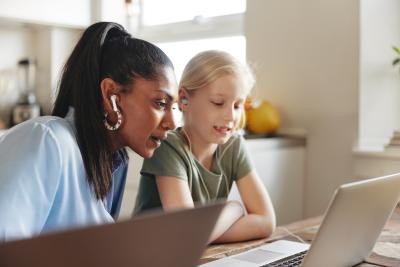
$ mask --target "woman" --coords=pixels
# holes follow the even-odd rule
[[[183,127],[171,132],[151,159],[145,160],[141,171],[142,175],[136,202],[135,213],[162,206],[165,210],[194,207],[195,204],[201,204],[227,198],[233,182],[236,183],[245,207],[235,201],[229,201],[221,216],[211,237],[210,241],[217,242],[230,242],[267,237],[273,232],[275,225],[275,216],[271,201],[265,188],[258,177],[249,159],[243,138],[235,133],[243,111],[243,105],[246,97],[254,83],[253,77],[247,67],[225,52],[217,51],[206,51],[197,55],[189,61],[183,72],[179,88],[179,106],[183,113],[184,123]]]
[[[124,147],[129,147],[144,158],[151,157],[155,150],[166,137],[169,130],[175,128],[171,107],[176,95],[177,88],[171,61],[159,48],[145,41],[131,37],[122,26],[114,23],[101,22],[92,25],[84,32],[64,67],[52,116],[42,117],[25,122],[9,130],[0,139],[0,240],[28,237],[51,230],[111,222],[118,216],[127,173],[127,154]]]

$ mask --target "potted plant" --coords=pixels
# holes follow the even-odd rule
[[[397,47],[393,46],[393,50],[396,52],[397,56],[394,60],[393,59],[392,65],[395,66],[400,63],[400,47]],[[400,67],[399,70],[400,72]]]

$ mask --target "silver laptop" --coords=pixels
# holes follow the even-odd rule
[[[400,174],[386,176],[342,185],[336,191],[326,212],[320,228],[311,245],[296,242],[281,240],[270,243],[245,252],[208,263],[201,266],[214,267],[222,266],[227,267],[292,266],[313,267],[315,266],[336,267],[352,266],[361,262],[369,256],[382,229],[390,217],[399,200],[400,194]]]
[[[130,266],[148,267],[161,266],[196,266],[206,246],[211,233],[221,210],[225,204],[217,204],[208,206],[162,214],[157,212],[122,222],[56,233],[52,233],[29,239],[7,242],[0,245],[0,266],[16,266],[45,267],[49,266],[66,267],[116,266],[121,267]]]

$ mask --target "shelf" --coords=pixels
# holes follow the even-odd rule
[[[399,159],[400,161],[400,148],[398,149],[392,148],[394,149],[389,149],[382,151],[370,151],[356,150],[358,149],[353,150],[353,155],[357,157],[369,158],[384,159]]]
[[[256,135],[248,134],[243,136],[246,139],[247,143],[253,145],[262,147],[264,149],[274,149],[288,147],[302,147],[306,146],[306,138],[302,137],[297,137],[282,135]]]

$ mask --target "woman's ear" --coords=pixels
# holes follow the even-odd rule
[[[102,94],[103,106],[105,110],[103,110],[109,114],[112,114],[115,109],[115,108],[119,106],[118,103],[120,100],[120,94],[119,85],[115,81],[110,78],[106,78],[101,81],[100,86]]]

